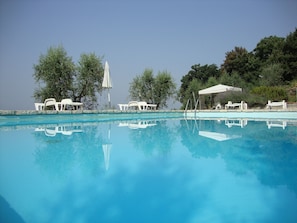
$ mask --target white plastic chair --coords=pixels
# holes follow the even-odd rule
[[[59,110],[59,105],[60,103],[55,100],[57,99],[53,98],[47,98],[44,102],[44,110],[46,107],[53,106],[54,106],[55,110],[59,111],[57,110]]]
[[[77,110],[79,107],[82,109],[83,103],[79,102],[73,102],[72,99],[66,98],[68,99],[62,99],[61,102],[61,112],[62,110],[66,110],[66,109],[68,105],[73,107],[73,108]]]

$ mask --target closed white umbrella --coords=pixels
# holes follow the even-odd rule
[[[110,155],[112,146],[111,144],[104,144],[103,146],[102,144],[103,154],[104,152],[104,157],[105,169],[108,170],[109,168]]]
[[[110,157],[112,145],[110,141],[111,130],[111,126],[109,125],[108,135],[108,139],[106,143],[102,145],[102,148],[104,155],[105,169],[108,170],[109,168]]]
[[[112,87],[112,83],[110,75],[110,71],[108,62],[106,60],[104,70],[104,75],[102,85],[103,88],[107,88],[108,90],[108,95],[109,109],[111,106],[111,102],[109,89],[113,88]]]

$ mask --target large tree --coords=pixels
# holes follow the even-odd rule
[[[157,107],[167,107],[167,100],[173,96],[176,92],[176,85],[170,73],[166,71],[162,71],[164,72],[158,72],[157,76],[155,78],[155,85],[153,88],[153,93],[154,103],[158,104],[157,105]]]
[[[284,38],[279,37],[275,36],[269,36],[271,37],[266,37],[261,40],[260,41],[257,45],[255,49],[254,48],[254,53],[255,57],[259,59],[261,63],[266,64],[271,64],[278,63],[281,61],[282,53],[284,42]]]
[[[72,62],[72,58],[68,56],[65,50],[62,46],[58,47],[50,47],[45,55],[42,54],[39,59],[39,63],[33,66],[35,71],[33,75],[38,86],[34,93],[35,100],[43,101],[47,98],[54,98],[58,101],[60,101],[64,98],[70,98],[75,101],[84,102],[84,108],[95,108],[97,100],[96,93],[100,93],[102,89],[101,85],[103,76],[103,68],[100,57],[99,59],[94,53],[88,54],[82,54],[77,66]]]
[[[199,64],[193,65],[187,75],[182,77],[178,97],[184,108],[188,100],[192,100],[197,99],[197,92],[201,89],[217,83],[232,85],[243,88],[244,90],[242,97],[249,97],[248,100],[256,99],[253,94],[249,94],[254,87],[259,86],[271,87],[272,91],[274,91],[276,86],[292,83],[295,80],[297,80],[297,27],[294,32],[289,34],[286,38],[284,38],[273,36],[263,38],[257,45],[253,51],[249,52],[243,47],[236,47],[232,50],[226,53],[225,60],[221,66],[221,70],[217,71],[209,68],[215,68],[215,66],[211,66],[206,65],[202,66]],[[290,88],[290,92],[296,92],[294,87]]]
[[[191,65],[191,70],[189,71],[187,75],[185,75],[182,79],[182,83],[187,83],[191,82],[193,79],[197,79],[203,84],[205,84],[211,76],[216,78],[220,76],[220,72],[215,64],[208,65],[208,64],[201,66],[200,64],[196,64],[192,66]]]
[[[134,78],[130,84],[129,93],[132,100],[136,100],[145,101],[153,104],[157,104],[157,108],[167,107],[167,100],[175,94],[176,85],[170,73],[166,71],[160,72],[154,77],[152,69],[145,69],[142,75],[139,75]]]
[[[258,72],[260,65],[258,60],[254,55],[253,53],[249,53],[245,48],[241,47],[236,47],[231,51],[227,52],[226,55],[224,62],[221,66],[222,71],[227,73],[231,75],[231,74],[236,72],[237,73],[241,76],[243,80],[250,83],[254,83],[257,81],[258,77]]]
[[[193,80],[189,82],[187,88],[184,89],[184,92],[183,90],[181,95],[181,90],[180,88],[179,96],[179,100],[182,104],[182,108],[186,108],[186,103],[187,105],[188,100],[190,100],[190,104],[188,106],[189,109],[193,109],[196,103],[196,101],[199,97],[198,91],[202,89],[204,85],[197,79],[193,79]]]
[[[215,64],[207,65],[208,64],[201,66],[200,64],[196,64],[192,66],[191,65],[191,70],[187,74],[182,77],[181,82],[181,86],[178,94],[179,100],[183,105],[184,108],[186,104],[188,99],[192,99],[193,97],[193,92],[196,96],[198,91],[208,84],[209,79],[216,79],[220,77],[221,73],[217,66]]]
[[[284,80],[287,81],[297,80],[297,27],[294,32],[291,33],[286,37],[283,49],[283,61],[284,67],[283,65],[284,71]]]
[[[34,95],[35,99],[43,101],[47,98],[54,98],[60,101],[61,99],[70,97],[71,95],[72,84],[75,71],[75,66],[73,62],[71,57],[69,57],[63,47],[61,46],[55,48],[51,46],[48,50],[46,55],[41,55],[39,59],[39,63],[33,67],[35,71],[33,75],[35,80],[38,84],[38,88],[35,90]]]
[[[103,74],[104,70],[102,64],[102,59],[98,57],[93,53],[89,54],[82,54],[78,63],[76,77],[74,83],[73,93],[73,97],[75,101],[83,101],[86,108],[95,108],[97,105],[97,100],[96,93],[102,92],[102,86]]]
[[[224,62],[221,67],[223,71],[228,73],[230,74],[233,72],[238,72],[240,75],[246,72],[245,67],[246,64],[248,60],[248,52],[245,48],[241,47],[235,47],[232,51],[228,51],[226,54]]]
[[[269,64],[265,66],[262,67],[260,74],[260,80],[259,82],[261,86],[278,86],[283,84],[284,83],[283,78],[283,73],[284,73],[283,69],[282,64],[278,63],[272,63],[274,64]]]

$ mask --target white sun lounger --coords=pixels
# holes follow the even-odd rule
[[[59,110],[59,108],[60,102],[57,102],[55,98],[49,98],[45,100],[44,104],[45,108],[50,106],[54,106],[55,110]]]
[[[147,104],[147,108],[151,110],[156,110],[157,106],[156,104]]]
[[[71,108],[74,108],[76,110],[80,108],[81,110],[83,107],[83,103],[79,102],[73,102],[72,99],[66,98],[68,99],[62,99],[61,102],[61,111],[66,110],[67,106],[71,106]]]
[[[39,111],[44,109],[44,103],[34,103],[35,107],[35,110]]]
[[[55,98],[49,98],[45,99],[44,103],[34,103],[35,107],[35,109],[39,111],[41,110],[45,110],[46,108],[47,107],[54,106],[55,110],[59,110],[59,108],[60,102],[57,102]]]
[[[149,110],[147,109],[152,110],[152,109],[156,110],[157,105],[155,104],[148,104],[147,102],[143,101],[130,101],[128,104],[127,109],[134,108],[134,109],[143,110]]]
[[[268,100],[268,102],[266,106],[266,108],[272,109],[270,108],[275,107],[280,107],[280,106],[284,109],[288,108],[287,107],[287,103],[284,101],[286,100],[284,100],[280,102],[271,102],[271,100]]]
[[[128,104],[127,110],[128,108],[128,110],[131,109],[139,109],[138,105],[138,101],[130,101]]]
[[[121,111],[125,111],[128,110],[128,104],[118,104],[119,107]]]
[[[243,101],[242,101],[239,103],[233,103],[230,101],[229,100],[227,104],[225,104],[225,109],[229,109],[231,108],[235,109],[237,106],[240,110],[244,110],[247,109],[247,103],[246,103]]]

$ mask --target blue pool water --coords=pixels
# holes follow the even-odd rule
[[[0,222],[25,222],[29,223],[92,222],[181,222],[185,223],[200,222],[297,222],[297,120],[268,120],[254,121],[245,119],[227,120],[195,120],[173,119],[147,120],[127,120],[96,122],[63,122],[47,124],[10,125],[0,127]]]

